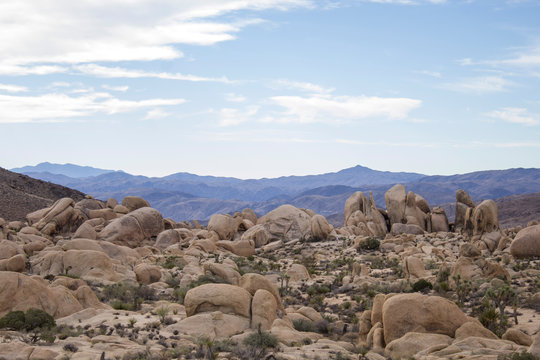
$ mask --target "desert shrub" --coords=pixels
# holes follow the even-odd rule
[[[276,336],[266,331],[262,331],[259,324],[258,332],[251,334],[244,339],[243,343],[245,346],[259,348],[264,349],[277,347],[279,341]]]
[[[78,347],[74,344],[72,343],[68,343],[63,346],[63,350],[74,353],[78,351]]]
[[[0,328],[5,328],[17,331],[25,330],[30,331],[38,329],[51,329],[56,325],[53,317],[44,311],[39,309],[29,308],[26,313],[19,311],[10,312],[0,319]]]
[[[315,284],[311,286],[306,291],[309,296],[313,296],[319,294],[325,294],[330,292],[330,287],[327,285],[325,284],[321,285]]]
[[[304,332],[314,332],[314,326],[312,322],[307,320],[301,319],[296,319],[298,320],[293,320],[293,325],[296,330]]]
[[[314,325],[316,333],[324,334],[328,334],[331,332],[331,328],[330,323],[327,319],[317,321]]]
[[[380,241],[377,239],[372,237],[368,237],[368,238],[361,242],[358,247],[358,250],[366,250],[371,251],[379,249],[380,245]]]
[[[167,269],[172,269],[176,267],[180,269],[180,270],[183,269],[186,264],[186,262],[182,257],[174,256],[168,256],[165,260],[163,264],[163,266]]]
[[[121,282],[105,286],[102,291],[100,296],[102,301],[106,301],[110,303],[112,307],[118,310],[138,310],[142,301],[155,300],[157,299],[154,289],[146,285],[136,285],[129,282]]]
[[[412,285],[412,288],[414,292],[426,292],[432,289],[433,287],[433,285],[428,281],[424,279],[420,279]]]
[[[4,329],[8,329],[18,331],[25,329],[25,315],[23,311],[12,311],[5,315],[4,317],[0,318],[0,328]]]
[[[53,317],[44,311],[39,309],[29,308],[25,314],[25,329],[28,331],[36,329],[50,329],[56,326],[55,321]]]

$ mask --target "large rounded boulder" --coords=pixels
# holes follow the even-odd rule
[[[198,313],[219,311],[225,314],[232,314],[250,318],[251,301],[252,295],[246,290],[237,286],[226,284],[204,284],[188,291],[185,296],[184,303],[186,314],[189,317]]]
[[[447,299],[436,296],[428,296],[416,293],[410,294],[400,294],[391,297],[384,302],[382,310],[382,315],[385,343],[388,344],[392,341],[401,337],[410,331],[420,331],[424,332],[442,334],[454,337],[455,331],[462,325],[470,320],[459,308],[455,303]]]
[[[512,242],[510,248],[510,252],[514,257],[519,258],[540,257],[540,225],[536,225],[530,226],[518,232],[515,238]]]
[[[405,215],[407,195],[406,191],[404,186],[400,184],[396,184],[385,193],[385,197],[387,212],[390,222],[390,224],[399,223],[405,223],[406,221]]]
[[[108,241],[120,245],[128,246],[133,248],[140,247],[145,239],[149,239],[157,235],[164,230],[163,219],[161,214],[158,210],[148,207],[143,207],[114,220],[102,230],[99,235],[99,239]]]
[[[234,236],[238,229],[239,222],[231,216],[226,214],[214,214],[210,219],[208,226],[208,231],[215,231],[218,235],[221,240],[233,240]]]
[[[257,223],[265,226],[270,235],[270,242],[273,241],[282,240],[286,242],[304,237],[310,234],[311,228],[311,216],[306,212],[291,205],[282,205],[259,219]]]

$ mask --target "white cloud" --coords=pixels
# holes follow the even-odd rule
[[[202,77],[194,75],[175,73],[167,73],[163,72],[159,73],[128,69],[117,67],[107,67],[94,64],[87,64],[83,65],[78,65],[74,68],[84,74],[105,78],[153,78],[199,82],[219,82],[228,83],[233,82],[224,77],[216,78],[206,77]]]
[[[112,86],[108,85],[104,84],[106,85],[102,85],[102,88],[112,91],[125,92],[129,89],[129,86]]]
[[[417,5],[423,3],[439,4],[443,4],[446,3],[446,0],[393,0],[362,0],[361,1],[366,2],[377,3],[386,4],[390,4],[411,5]]]
[[[225,14],[245,10],[258,11],[268,9],[288,10],[293,7],[303,7],[312,6],[311,0],[181,0],[161,0],[157,2],[152,0],[109,0],[83,1],[63,0],[47,1],[20,0],[0,2],[0,25],[5,36],[0,43],[0,63],[5,71],[9,67],[21,74],[32,72],[28,69],[23,69],[21,65],[40,64],[82,63],[104,61],[145,61],[163,59],[168,60],[182,57],[184,53],[176,47],[182,44],[189,44],[205,46],[234,39],[237,32],[254,22],[249,16],[240,21],[220,20],[215,17]],[[40,70],[52,72],[52,68],[47,69]]]
[[[445,83],[440,86],[443,88],[449,90],[458,92],[473,93],[492,93],[506,91],[508,87],[514,85],[514,83],[499,76],[480,76],[482,77],[477,77],[462,79],[461,81],[450,83]]]
[[[29,90],[25,87],[16,85],[5,84],[1,84],[0,82],[0,90],[4,90],[3,91],[15,93],[20,92],[25,92]]]
[[[390,98],[359,96],[343,96],[315,95],[310,97],[290,96],[276,96],[269,99],[276,104],[286,109],[279,117],[268,117],[263,120],[267,122],[289,122],[310,123],[319,122],[336,123],[353,120],[369,118],[373,118],[402,119],[407,117],[409,112],[419,107],[422,104],[420,100],[406,98]]]
[[[534,115],[529,115],[527,109],[523,108],[501,108],[503,109],[493,111],[485,115],[490,117],[506,121],[507,122],[521,124],[529,126],[540,125],[540,116]]]
[[[157,109],[153,109],[149,110],[144,118],[146,120],[150,120],[164,118],[170,116],[171,114],[166,112],[163,110],[159,108],[155,108]]]
[[[2,56],[0,53],[0,75],[20,76],[31,75],[45,75],[61,73],[66,73],[69,69],[65,67],[52,65],[21,66],[8,63],[2,63]]]
[[[95,114],[114,114],[128,112],[144,108],[153,108],[157,106],[170,106],[184,103],[185,99],[150,99],[137,101],[123,100],[114,97],[107,93],[101,93],[96,92],[78,96],[71,96],[64,94],[53,93],[37,96],[24,96],[0,95],[0,123],[50,122],[67,121],[70,119],[83,117]]]
[[[240,103],[244,102],[247,100],[244,96],[232,93],[227,93],[225,96],[226,101]]]
[[[280,79],[273,82],[277,87],[284,88],[300,90],[305,92],[321,94],[330,93],[334,91],[334,88],[325,88],[319,85],[313,83],[307,82],[295,81],[284,79]]]
[[[242,110],[231,108],[224,108],[219,111],[219,125],[223,127],[231,126],[235,126],[250,120],[253,116],[257,114],[259,110],[259,106],[248,106]]]

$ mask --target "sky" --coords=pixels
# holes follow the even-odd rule
[[[0,167],[11,168],[45,162],[79,164],[149,176],[162,176],[178,172],[245,178],[273,177],[331,172],[361,164],[377,170],[416,172],[441,175],[520,167],[540,167],[540,0],[95,0],[20,0],[0,2]]]

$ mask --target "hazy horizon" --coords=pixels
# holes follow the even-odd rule
[[[38,1],[24,0],[0,4],[0,24],[6,36],[0,45],[0,132],[4,134],[0,166],[11,168],[43,162],[85,164],[104,169],[120,169],[129,173],[162,176],[178,172],[249,179],[334,172],[360,164],[375,170],[445,175],[497,169],[540,167],[540,2],[530,0],[322,0],[223,0],[187,1],[111,0],[106,2]]]

